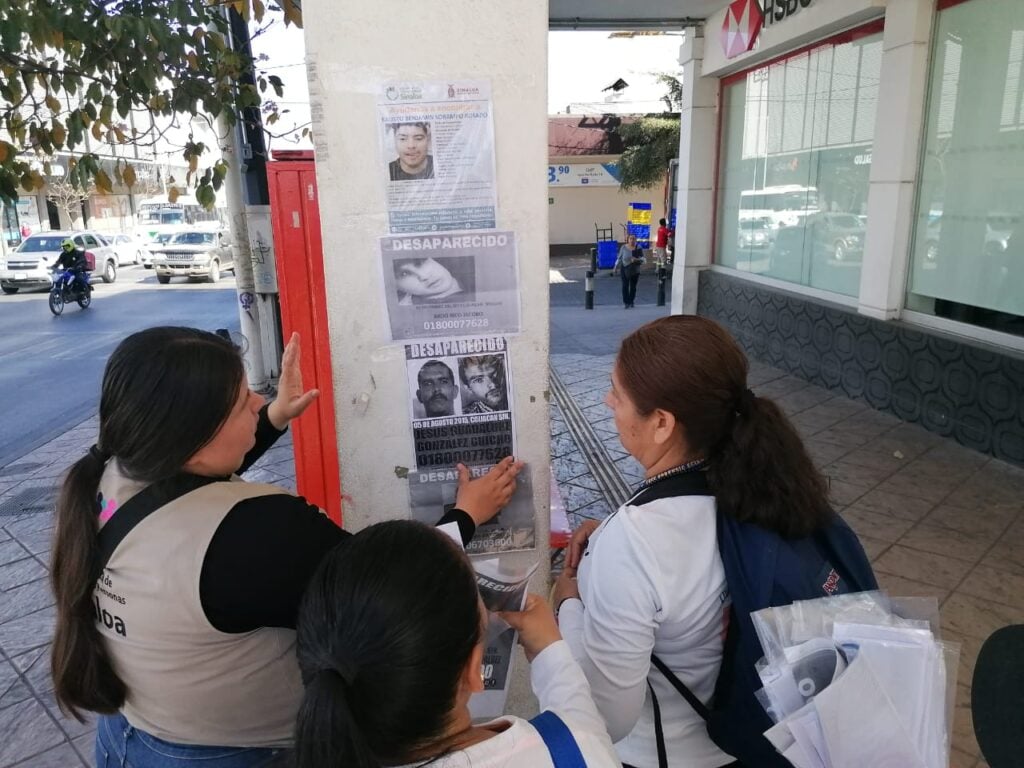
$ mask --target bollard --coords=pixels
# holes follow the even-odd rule
[[[589,269],[586,273],[585,286],[585,309],[590,310],[594,309],[594,287],[593,285],[594,271]]]
[[[657,273],[658,284],[657,295],[657,306],[665,306],[666,302],[665,288],[666,276],[666,270],[664,266],[659,266]]]

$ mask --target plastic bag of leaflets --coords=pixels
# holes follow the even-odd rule
[[[937,598],[891,598],[880,592],[863,592],[800,602],[755,612],[751,616],[766,656],[756,665],[764,687],[755,694],[776,725],[764,734],[777,750],[797,768],[946,768],[949,764],[949,739],[953,713],[959,645],[940,642]]]

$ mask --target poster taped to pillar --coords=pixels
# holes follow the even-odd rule
[[[515,234],[507,231],[388,236],[380,239],[382,276],[391,337],[393,341],[481,334],[511,334],[520,332],[520,299]]]
[[[386,187],[389,233],[404,233],[475,229],[493,229],[496,225],[496,197],[493,116],[489,81],[394,82],[385,84],[378,100],[379,133],[382,155],[381,175]]]
[[[497,559],[473,560],[480,595],[489,615],[484,645],[484,652],[481,672],[485,690],[472,696],[469,702],[470,714],[475,721],[495,719],[503,714],[507,697],[517,632],[495,614],[499,611],[510,611],[521,610],[525,605],[529,579],[537,567],[536,562],[526,568],[507,570],[503,568],[504,563]]]
[[[535,529],[532,482],[529,467],[523,467],[517,478],[517,487],[508,504],[489,522],[478,526],[472,540],[465,548],[469,555],[480,555],[531,549],[535,548]],[[458,471],[454,467],[441,469],[410,472],[408,477],[412,515],[413,519],[432,525],[455,506],[458,483]],[[473,478],[482,477],[492,468],[493,464],[468,467]]]
[[[459,463],[470,465],[492,464],[515,453],[515,432],[511,405],[513,400],[506,338],[502,337],[481,337],[421,342],[405,345],[410,397],[409,403],[417,469],[453,468]]]

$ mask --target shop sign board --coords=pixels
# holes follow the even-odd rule
[[[735,0],[727,8],[721,31],[721,44],[726,57],[730,59],[752,50],[762,29],[784,21],[802,8],[808,7],[813,0]]]

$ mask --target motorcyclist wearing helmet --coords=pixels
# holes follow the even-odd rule
[[[86,290],[88,285],[85,278],[87,263],[85,251],[77,247],[72,239],[66,237],[61,244],[61,252],[53,266],[73,271],[74,276],[71,287],[74,290]]]

